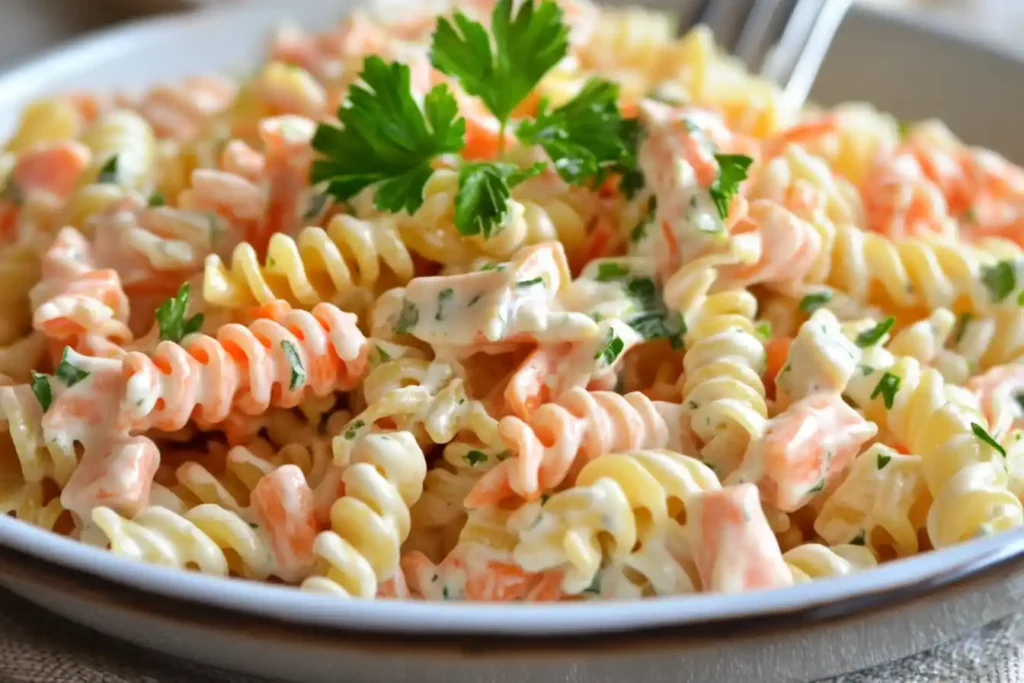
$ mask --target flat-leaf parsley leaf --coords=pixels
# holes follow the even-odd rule
[[[546,0],[537,4],[532,0],[523,1],[513,17],[513,0],[499,0],[492,11],[491,26],[493,44],[484,26],[456,10],[451,21],[440,17],[433,35],[430,55],[432,63],[438,70],[457,79],[465,92],[480,98],[502,125],[499,140],[503,142],[505,124],[516,106],[526,98],[545,74],[568,53],[568,28],[563,19],[563,11],[554,3]]]
[[[712,183],[708,190],[721,218],[725,220],[728,215],[729,204],[733,196],[737,194],[741,182],[747,178],[749,168],[753,161],[752,157],[732,154],[715,154],[715,158],[719,165],[720,170],[718,178]]]
[[[459,152],[464,146],[465,122],[458,114],[457,102],[445,84],[437,85],[425,96],[422,110],[412,94],[410,69],[407,65],[386,62],[376,55],[366,58],[359,82],[349,88],[347,102],[337,111],[341,128],[320,123],[311,144],[321,155],[312,165],[311,178],[312,183],[327,182],[327,191],[340,200],[347,200],[368,186],[375,186],[374,206],[382,211],[414,213],[422,203],[424,186],[432,173],[431,159],[441,154]]]
[[[179,342],[186,336],[200,330],[205,317],[200,313],[186,318],[189,299],[189,283],[182,284],[176,295],[164,301],[156,311],[156,319],[161,340]]]

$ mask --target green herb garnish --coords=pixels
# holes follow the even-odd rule
[[[749,168],[753,161],[751,157],[742,155],[722,154],[716,154],[715,158],[720,168],[719,176],[708,189],[710,195],[717,209],[720,216],[724,221],[727,217],[730,200],[738,193],[740,183],[747,178]]]
[[[50,384],[50,378],[48,375],[36,372],[35,370],[31,370],[31,375],[32,379],[31,386],[32,391],[44,412],[50,408],[53,399],[52,394],[52,388]]]
[[[1005,260],[989,266],[982,266],[980,272],[981,281],[988,290],[993,301],[997,303],[1002,301],[1008,297],[1016,287],[1016,269],[1012,261]]]
[[[480,450],[473,449],[467,452],[464,457],[467,463],[471,466],[475,466],[488,460],[487,454]]]
[[[618,85],[601,79],[590,79],[575,97],[556,109],[548,112],[546,100],[540,103],[535,120],[524,121],[517,130],[517,136],[522,143],[540,145],[547,153],[559,174],[566,182],[582,185],[591,179],[600,183],[606,171],[615,165],[627,163],[629,152],[623,139],[624,131],[618,105]]]
[[[281,346],[290,365],[290,389],[295,390],[305,383],[307,375],[300,355],[295,345],[286,340],[281,342]]]
[[[901,378],[888,372],[885,372],[872,392],[869,398],[874,399],[881,395],[886,409],[891,409],[894,403],[895,396],[900,386]]]
[[[103,184],[116,184],[118,181],[118,155],[113,155],[105,162],[99,170],[97,178],[97,182]]]
[[[526,169],[518,169],[515,165],[504,163],[481,162],[479,163],[463,163],[459,170],[459,188],[454,201],[455,213],[454,224],[459,233],[469,236],[481,234],[488,239],[504,219],[507,212],[512,187],[543,171],[545,165],[541,162]]]
[[[891,316],[873,327],[859,334],[856,338],[855,342],[858,347],[867,348],[877,344],[889,331],[895,325],[895,318]]]
[[[88,377],[89,373],[80,369],[71,363],[69,359],[70,347],[65,347],[62,354],[61,360],[55,370],[55,376],[63,382],[67,387],[71,387]]]
[[[607,367],[612,366],[624,350],[624,341],[610,329],[604,345],[595,355],[594,360],[602,359]]]
[[[1005,458],[1007,454],[1004,448],[979,424],[972,422],[971,427],[973,433],[977,438],[997,451],[1001,456]]]
[[[458,114],[457,102],[445,85],[437,85],[424,97],[422,110],[412,94],[410,68],[400,63],[389,64],[376,55],[365,60],[359,83],[350,87],[346,103],[337,111],[341,127],[319,124],[311,144],[322,157],[312,162],[311,177],[312,183],[327,182],[327,192],[342,201],[349,199],[367,187],[375,186],[374,205],[379,211],[414,213],[422,204],[424,187],[432,172],[430,161],[440,154],[460,152],[464,145],[465,122]]]
[[[409,301],[405,301],[398,320],[395,325],[395,332],[399,334],[408,333],[411,329],[415,327],[419,319],[419,311],[416,305]]]
[[[430,56],[432,63],[439,71],[455,78],[466,92],[480,98],[500,123],[499,144],[503,143],[505,127],[512,112],[531,92],[543,76],[568,53],[568,28],[563,19],[563,12],[555,3],[546,1],[535,4],[533,0],[525,0],[513,16],[513,0],[499,0],[492,11],[490,36],[485,27],[459,11],[455,12],[451,20],[439,18],[433,35]]]
[[[832,292],[827,290],[804,296],[799,303],[799,308],[810,314],[819,308],[830,302],[832,298]]]
[[[631,269],[627,266],[619,263],[611,262],[603,262],[598,265],[598,272],[596,277],[596,281],[601,282],[606,282],[616,280],[629,275]]]
[[[155,315],[159,330],[160,339],[177,343],[187,336],[200,330],[204,321],[204,315],[199,313],[187,318],[186,317],[189,299],[189,283],[185,282],[181,286],[177,294],[163,302],[157,310]]]

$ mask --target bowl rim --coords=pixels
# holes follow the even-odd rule
[[[577,635],[696,624],[801,613],[822,615],[860,611],[880,602],[911,597],[922,589],[934,590],[1009,560],[1024,557],[1024,528],[972,540],[959,545],[891,562],[866,572],[779,589],[735,594],[702,594],[666,597],[629,602],[593,602],[546,604],[490,604],[442,602],[332,600],[293,588],[204,575],[136,562],[32,526],[9,517],[0,517],[0,545],[63,567],[74,569],[146,592],[295,623],[374,632],[394,631],[420,634]],[[161,39],[206,27],[226,26],[245,18],[268,23],[287,14],[287,8],[258,5],[225,7],[140,19],[90,34],[45,52],[0,76],[0,107],[26,99],[39,91],[39,84],[68,60],[101,65],[123,51],[127,42]],[[925,30],[960,44],[1024,65],[1024,57],[955,33],[949,27],[930,25],[899,13],[871,7],[856,7],[853,12],[899,23],[911,30]],[[334,1],[314,0],[325,11],[341,15]]]

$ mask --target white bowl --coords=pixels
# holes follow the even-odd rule
[[[779,590],[730,595],[709,594],[623,603],[528,605],[341,601],[277,586],[222,579],[134,563],[6,518],[0,518],[0,580],[29,598],[101,630],[175,654],[231,668],[301,680],[334,680],[338,670],[381,680],[552,680],[586,672],[606,680],[648,679],[701,680],[804,680],[859,668],[915,652],[1010,613],[1016,606],[1009,595],[1024,590],[1024,529],[889,564],[861,574]],[[858,8],[848,19],[822,72],[815,99],[826,104],[841,99],[868,99],[905,117],[935,115],[945,118],[969,141],[989,145],[1021,159],[1024,155],[1018,117],[1024,93],[1006,87],[1024,78],[1024,63],[908,20]],[[246,72],[263,56],[266,34],[279,20],[290,16],[312,27],[336,21],[343,12],[337,0],[298,0],[284,4],[233,7],[130,24],[80,40],[0,77],[0,138],[9,133],[23,105],[45,92],[87,88],[142,87],[153,82],[214,70]]]

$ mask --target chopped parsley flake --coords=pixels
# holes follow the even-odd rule
[[[352,423],[346,430],[344,434],[344,438],[350,441],[356,438],[359,430],[366,426],[363,420],[359,419]]]
[[[31,389],[44,412],[48,410],[52,403],[52,388],[50,384],[49,376],[32,370],[31,373],[32,380]]]
[[[419,319],[419,311],[416,305],[409,301],[405,301],[397,322],[394,329],[396,333],[401,334],[407,333],[415,327]]]
[[[1002,301],[1008,297],[1016,287],[1016,269],[1013,262],[1005,260],[990,266],[982,266],[980,273],[981,281],[988,290],[993,302],[997,303]]]
[[[204,315],[199,313],[187,318],[186,314],[189,301],[189,283],[185,282],[181,286],[177,294],[164,301],[157,310],[155,314],[161,340],[170,341],[178,343],[188,335],[199,331],[204,321]]]
[[[878,454],[877,459],[877,469],[880,470],[884,468],[888,465],[892,458],[892,456],[883,454]]]
[[[99,170],[97,178],[97,182],[103,184],[116,184],[118,181],[118,156],[114,155],[107,160]]]
[[[893,407],[895,396],[899,388],[901,382],[900,377],[885,371],[869,398],[874,399],[880,395],[887,410]]]
[[[65,346],[60,363],[55,370],[55,376],[63,382],[67,387],[71,387],[88,377],[89,373],[73,365],[70,361],[68,355],[70,348]]]
[[[1007,454],[1004,448],[979,424],[972,422],[971,427],[972,431],[977,438],[997,451],[1001,456],[1005,458]]]
[[[627,266],[619,263],[611,262],[605,262],[598,265],[598,273],[596,279],[599,282],[606,282],[619,279],[629,275],[631,269]]]
[[[437,311],[435,315],[435,321],[442,321],[444,318],[444,313],[443,311],[445,303],[455,296],[453,288],[445,288],[439,292],[438,296]]]
[[[517,282],[516,285],[517,288],[522,288],[531,287],[540,284],[544,283],[543,277],[538,276],[538,277],[527,280]]]
[[[595,354],[594,359],[603,359],[605,365],[609,367],[613,365],[623,351],[625,346],[623,340],[619,337],[610,329],[604,346]]]
[[[828,291],[822,291],[815,293],[806,295],[799,301],[799,308],[809,314],[830,302],[832,298],[832,292]]]
[[[289,388],[294,391],[305,383],[307,375],[300,354],[294,344],[289,341],[285,340],[281,342],[281,346],[290,365],[290,383]]]
[[[720,171],[718,178],[712,183],[708,190],[722,220],[727,219],[729,204],[733,196],[737,194],[741,182],[747,178],[749,166],[754,162],[752,158],[744,155],[722,154],[716,154],[715,158],[719,165]]]
[[[867,348],[876,344],[884,337],[895,324],[895,318],[891,316],[890,317],[858,335],[855,342],[860,348]]]
[[[480,450],[473,449],[467,452],[464,457],[467,463],[471,466],[475,466],[488,460],[487,454]]]

